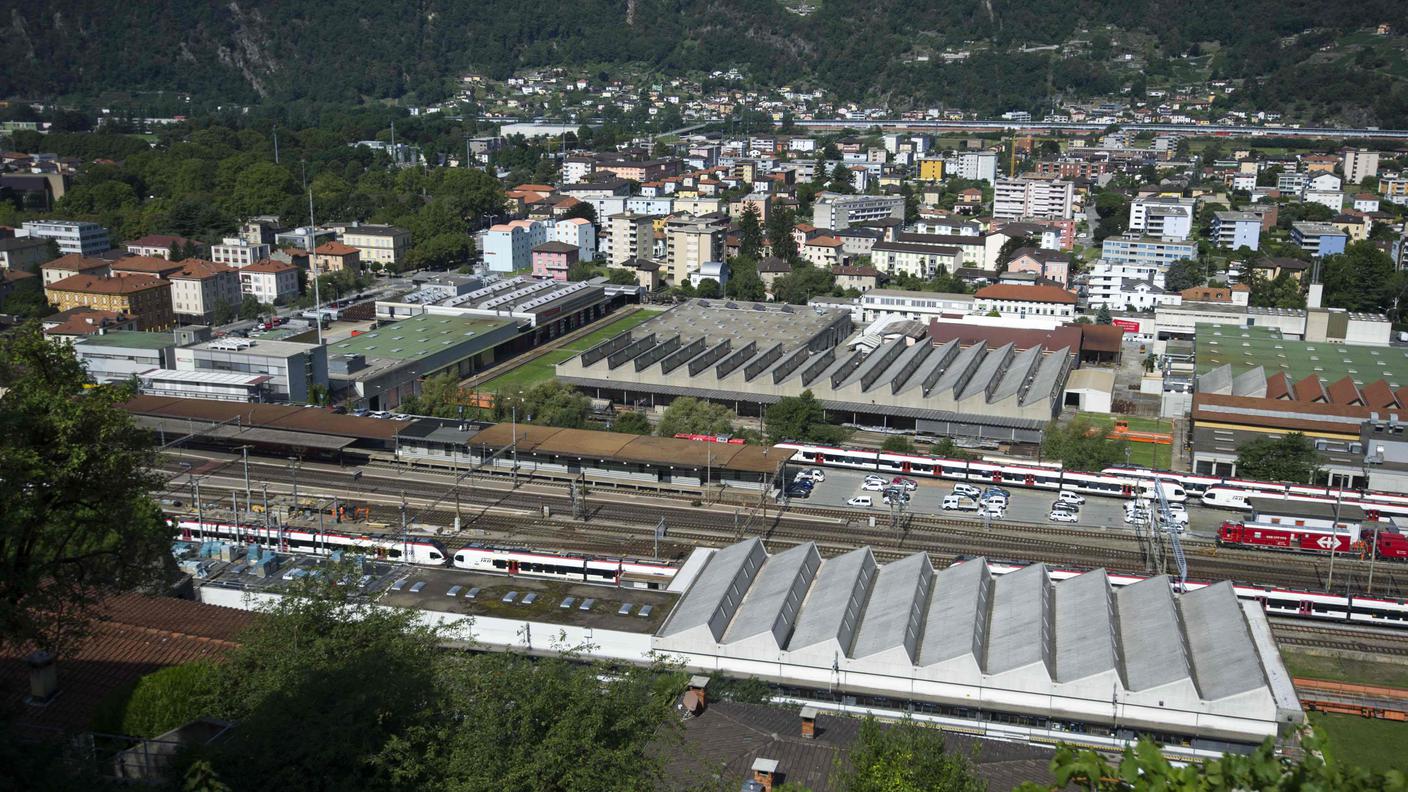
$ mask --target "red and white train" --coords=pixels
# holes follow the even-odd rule
[[[517,550],[475,545],[462,548],[454,553],[452,563],[454,567],[473,571],[560,580],[570,582],[598,583],[628,588],[663,589],[669,584],[678,570],[673,566],[662,563],[626,559],[562,554],[540,551]]]
[[[183,518],[172,521],[177,538],[183,541],[218,540],[259,544],[287,552],[326,555],[341,551],[382,559],[426,566],[445,566],[448,562],[449,555],[441,543],[422,537],[410,538],[404,541],[399,538],[293,528],[266,527],[255,524],[238,524],[209,520],[201,521]]]
[[[1219,529],[1217,542],[1224,545],[1241,545],[1297,552],[1320,553],[1349,553],[1361,555],[1376,553],[1379,558],[1391,560],[1408,560],[1408,538],[1392,523],[1349,524],[1336,530],[1328,527],[1263,523],[1228,522],[1223,523]]]
[[[659,589],[666,587],[677,572],[676,568],[665,563],[499,548],[477,545],[465,547],[451,554],[438,542],[421,536],[403,541],[397,538],[288,528],[265,528],[261,525],[229,523],[209,520],[202,522],[185,518],[172,521],[176,536],[181,541],[217,540],[260,544],[285,552],[326,555],[339,551],[375,558],[424,566],[444,566],[448,564],[466,570],[575,582],[596,583],[632,588]]]
[[[1064,471],[1059,464],[956,460],[938,457],[858,449],[846,449],[795,443],[780,443],[777,447],[794,451],[793,461],[802,464],[821,465],[888,474],[1035,488],[1054,491],[1064,489],[1091,495],[1127,498],[1152,497],[1154,493],[1153,475],[1143,477],[1113,474],[1108,470],[1097,473]],[[1188,493],[1175,476],[1163,477],[1162,488],[1167,499],[1174,502],[1185,502]]]
[[[1408,518],[1408,495],[1393,493],[1351,489],[1342,490],[1310,485],[1290,484],[1157,471],[1141,468],[1105,468],[1102,473],[1136,479],[1151,480],[1156,474],[1163,479],[1177,481],[1190,496],[1199,498],[1205,506],[1236,510],[1249,510],[1247,498],[1253,497],[1311,503],[1352,505],[1361,508],[1373,519],[1383,516]]]

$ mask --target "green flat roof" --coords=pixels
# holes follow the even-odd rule
[[[1314,373],[1327,383],[1348,376],[1361,385],[1383,379],[1394,387],[1408,385],[1408,347],[1372,346],[1290,340],[1282,338],[1279,332],[1269,328],[1246,328],[1200,324],[1195,333],[1196,367],[1200,375],[1226,364],[1231,364],[1233,377],[1259,365],[1264,367],[1268,377],[1282,370],[1295,382]]]
[[[328,355],[360,354],[369,359],[376,358],[402,360],[412,360],[424,357],[451,346],[476,341],[514,322],[505,320],[423,314],[386,324],[374,330],[329,345]]]
[[[174,335],[169,332],[155,332],[120,330],[116,330],[100,334],[91,335],[77,341],[85,346],[102,346],[136,348],[157,350],[176,345]]]

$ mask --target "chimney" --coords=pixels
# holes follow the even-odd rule
[[[816,735],[815,732],[815,724],[818,711],[816,707],[808,705],[803,707],[800,714],[801,720],[801,736],[806,739],[814,739]]]
[[[47,705],[58,693],[57,669],[54,656],[43,650],[35,650],[24,659],[29,668],[30,694],[26,700],[29,704],[39,706]]]
[[[702,708],[707,703],[706,690],[708,684],[710,680],[709,676],[699,675],[693,675],[688,682],[687,692],[691,692],[695,693],[699,704]]]
[[[752,763],[753,780],[762,786],[763,792],[771,792],[778,774],[778,760],[758,758]]]

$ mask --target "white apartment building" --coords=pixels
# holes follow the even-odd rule
[[[854,195],[823,192],[816,197],[813,212],[813,226],[841,230],[864,222],[888,218],[904,220],[904,197],[900,195]]]
[[[1277,190],[1284,195],[1299,195],[1304,189],[1308,180],[1307,174],[1298,172],[1284,172],[1278,175],[1277,182]]]
[[[1254,251],[1258,249],[1261,229],[1261,219],[1258,214],[1250,212],[1226,211],[1219,211],[1214,213],[1211,227],[1211,238],[1219,247],[1235,249],[1245,246]]]
[[[1075,314],[1076,296],[1062,288],[1046,285],[1029,285],[998,284],[983,287],[975,293],[974,313],[985,314],[996,311],[1003,318],[1025,319],[1029,317],[1040,317],[1061,322],[1072,320]]]
[[[878,242],[871,249],[871,263],[874,268],[889,275],[905,274],[922,279],[929,279],[936,276],[941,266],[950,274],[963,265],[963,252],[959,247],[897,242]]]
[[[547,241],[546,224],[532,220],[515,220],[508,223],[491,226],[482,237],[483,259],[489,270],[496,272],[511,272],[525,270],[531,268],[531,254],[532,248]]]
[[[411,245],[411,235],[409,231],[392,226],[380,225],[365,225],[357,224],[345,228],[342,232],[340,241],[349,246],[358,248],[360,252],[360,260],[364,265],[368,262],[376,262],[389,266],[397,266],[403,261]]]
[[[1103,305],[1114,311],[1135,310],[1150,310],[1160,304],[1181,304],[1181,296],[1177,293],[1170,293],[1165,290],[1165,269],[1162,265],[1144,264],[1120,264],[1097,260],[1087,275],[1087,303],[1089,308],[1094,309]]]
[[[236,268],[242,268],[268,258],[272,249],[269,244],[252,242],[246,239],[235,237],[223,238],[222,244],[212,245],[210,255],[213,262]]]
[[[1325,206],[1337,214],[1343,211],[1344,193],[1338,190],[1324,190],[1307,187],[1302,194],[1302,201],[1306,203],[1317,203]]]
[[[1378,172],[1379,158],[1378,152],[1364,149],[1345,149],[1342,153],[1342,167],[1346,182],[1357,185],[1366,178],[1377,176]]]
[[[1155,238],[1141,237],[1134,235],[1124,235],[1116,237],[1107,237],[1102,244],[1102,259],[1115,264],[1141,264],[1166,266],[1178,261],[1197,259],[1197,245],[1192,242],[1171,242]]]
[[[973,295],[885,289],[872,289],[858,297],[858,304],[863,323],[870,323],[883,318],[911,319],[927,323],[931,319],[937,319],[945,317],[966,316],[972,312],[974,299]]]
[[[327,347],[314,344],[229,337],[178,348],[174,352],[175,372],[193,372],[190,384],[194,390],[206,372],[226,372],[251,375],[266,375],[270,378],[262,383],[265,397],[272,401],[300,404],[309,402],[309,386],[317,385],[326,388],[328,384]],[[181,383],[167,381],[167,395],[180,395],[174,391]],[[169,372],[167,380],[180,379]]]
[[[219,306],[223,304],[234,310],[239,304],[242,297],[238,272],[232,268],[211,262],[193,260],[180,271],[170,275],[172,308],[178,319],[204,324],[211,323]]]
[[[298,268],[291,264],[274,260],[264,260],[238,270],[241,294],[254,296],[261,304],[273,304],[283,299],[297,297],[299,293],[298,276]]]
[[[971,180],[984,181],[990,184],[995,183],[997,178],[997,153],[992,151],[964,151],[955,153],[945,160],[945,167],[948,176]]]
[[[79,254],[85,256],[97,255],[111,248],[108,229],[95,223],[78,221],[46,220],[24,221],[21,228],[23,235],[28,237],[54,240],[57,244],[61,254]]]
[[[1136,199],[1131,203],[1128,228],[1129,232],[1167,241],[1185,241],[1192,235],[1193,220],[1195,208],[1193,199],[1169,197],[1149,197]]]
[[[571,218],[551,223],[547,233],[548,241],[556,241],[575,246],[578,250],[578,261],[592,261],[597,257],[596,228],[592,223],[584,218]]]
[[[609,264],[619,265],[632,259],[652,259],[654,243],[653,217],[647,215],[632,213],[620,213],[608,217],[608,242],[611,248],[607,251]]]
[[[1005,178],[998,180],[994,185],[995,194],[993,215],[994,219],[1013,220],[1028,217],[1055,219],[1071,219],[1074,200],[1074,186],[1071,182]]]
[[[563,184],[572,184],[584,182],[594,172],[595,164],[595,159],[588,156],[568,156],[563,160],[562,173]]]

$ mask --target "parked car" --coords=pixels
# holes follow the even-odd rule
[[[1048,519],[1055,522],[1070,523],[1078,522],[1078,515],[1074,512],[1068,510],[1058,509],[1054,509],[1048,514]]]
[[[992,519],[1000,519],[1005,516],[1006,504],[1005,502],[988,501],[980,504],[979,514]]]
[[[1061,503],[1079,505],[1085,503],[1085,497],[1069,490],[1061,490],[1057,495],[1057,500]]]
[[[1005,499],[1010,499],[1011,495],[1010,491],[1000,487],[992,486],[984,487],[983,494],[983,498],[988,498],[994,496],[1000,496]]]
[[[960,483],[953,486],[953,494],[964,496],[977,500],[982,494],[982,490],[972,484]]]
[[[865,483],[876,482],[882,485],[888,483],[888,479],[876,474],[867,474],[864,479]]]
[[[814,482],[820,483],[825,481],[825,474],[823,470],[819,468],[812,468],[803,472],[807,473]]]
[[[1149,512],[1144,509],[1136,509],[1134,510],[1126,510],[1124,521],[1129,524],[1133,524],[1146,522],[1149,518]]]
[[[889,482],[893,485],[900,486],[907,490],[912,491],[917,489],[917,483],[915,480],[903,477],[895,477]]]
[[[847,501],[847,505],[855,507],[869,507],[873,506],[873,499],[869,496],[860,495],[852,497]]]
[[[943,510],[977,511],[978,507],[978,502],[970,496],[959,494],[950,494],[943,499],[941,506]]]
[[[804,499],[809,497],[811,493],[811,488],[793,485],[788,487],[785,492],[785,497],[790,498],[799,498]]]
[[[867,480],[862,485],[861,489],[864,491],[878,492],[884,490],[886,485],[881,481]]]

